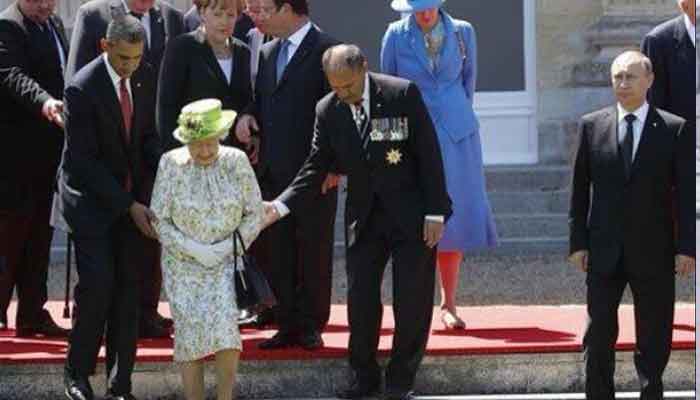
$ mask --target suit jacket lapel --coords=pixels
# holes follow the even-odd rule
[[[150,17],[151,39],[150,45],[148,49],[150,56],[161,53],[165,45],[166,39],[166,34],[163,17],[159,6],[156,4],[150,11]],[[154,67],[158,67],[156,64]]]
[[[442,48],[438,56],[438,61],[436,71],[436,75],[438,75],[451,64],[447,61],[442,61],[457,57],[454,55],[460,55],[459,45],[456,34],[457,35],[461,34],[455,28],[452,18],[440,12],[439,17],[443,22],[445,36],[443,42]],[[426,56],[427,58],[427,51]]]
[[[415,17],[411,15],[409,25],[410,27],[408,32],[410,36],[410,40],[409,40],[414,51],[418,56],[418,58],[421,64],[426,70],[428,73],[433,74],[433,71],[429,63],[429,59],[425,45],[425,41],[424,36],[422,32],[415,21]]]
[[[287,65],[283,74],[277,84],[277,88],[283,86],[288,77],[304,60],[311,52],[316,45],[318,40],[318,31],[313,25],[297,49],[294,55]],[[275,50],[271,60],[275,65],[274,69],[276,70],[276,62],[280,47],[281,40],[275,45]]]
[[[65,59],[67,60],[68,52],[68,43],[67,38],[64,27],[60,20],[54,16],[49,19],[59,39]]]
[[[218,79],[226,86],[228,86],[228,82],[221,68],[212,49],[206,41],[205,34],[201,30],[197,30],[196,37],[199,42],[201,46],[201,56],[207,63]]]
[[[663,121],[655,108],[650,106],[648,114],[641,135],[640,141],[638,147],[632,166],[632,170],[630,175],[632,175],[639,170],[639,168],[643,165],[649,154],[653,154],[653,142],[658,130],[663,125]]]
[[[117,94],[108,72],[107,73],[107,68],[103,61],[100,66],[100,72],[103,76],[99,80],[102,86],[100,93],[106,94],[102,98],[107,109],[119,127],[120,136],[119,140],[125,153],[128,153],[125,141],[125,128],[121,108]],[[132,98],[134,97],[133,86],[132,84]],[[135,111],[137,109],[133,105],[133,99],[132,102],[132,107]]]
[[[675,48],[675,58],[684,66],[688,65],[689,69],[690,68],[689,64],[695,65],[695,47],[694,47],[685,25],[684,18],[681,16],[676,19],[674,37],[676,45]]]
[[[620,153],[618,134],[618,117],[616,107],[612,107],[608,109],[606,118],[602,122],[600,128],[601,136],[600,143],[595,143],[592,148],[600,150],[600,157],[603,157],[608,160],[612,160],[613,165],[616,165],[619,175],[622,179],[626,178],[625,166]]]

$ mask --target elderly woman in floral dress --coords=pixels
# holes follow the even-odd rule
[[[182,378],[187,400],[204,400],[203,359],[210,354],[216,354],[217,400],[231,400],[239,356],[242,346],[237,321],[238,311],[235,298],[233,240],[232,235],[238,229],[247,247],[260,232],[264,212],[259,188],[246,154],[234,148],[221,146],[219,142],[227,135],[236,115],[235,111],[223,111],[220,100],[206,99],[189,104],[182,109],[174,135],[177,140],[186,145],[163,154],[158,171],[151,206],[157,217],[156,227],[163,249],[162,259],[165,290],[169,299],[175,326],[174,360],[182,363]]]

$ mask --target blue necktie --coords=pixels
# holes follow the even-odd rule
[[[281,41],[279,51],[277,58],[276,64],[277,84],[280,80],[288,63],[288,53],[290,41],[285,39]]]

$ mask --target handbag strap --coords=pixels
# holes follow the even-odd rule
[[[234,269],[239,272],[238,259],[246,254],[246,250],[244,242],[239,230],[237,228],[233,234],[233,243],[234,265]],[[243,251],[239,254],[238,247],[239,243]],[[245,264],[244,262],[240,271],[245,270]]]

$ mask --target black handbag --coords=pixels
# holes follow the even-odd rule
[[[239,310],[247,309],[249,312],[258,313],[267,309],[273,307],[277,304],[277,300],[264,275],[257,265],[253,256],[247,252],[240,232],[236,230],[233,235],[233,242],[234,258],[236,299]],[[243,264],[239,266],[239,256]],[[239,254],[239,247],[240,246],[241,251]]]

